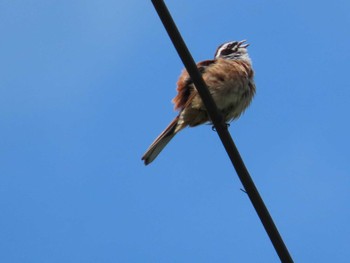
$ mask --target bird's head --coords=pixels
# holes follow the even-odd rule
[[[219,46],[216,51],[214,58],[217,59],[219,58],[236,60],[243,59],[249,59],[247,48],[250,45],[246,43],[246,39],[241,41],[233,41],[224,43]]]

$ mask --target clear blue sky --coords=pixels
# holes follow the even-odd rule
[[[175,94],[175,83],[183,67],[150,1],[98,1],[2,0],[0,7],[0,262],[12,263],[127,262],[280,262],[248,198],[240,189],[241,185],[215,132],[207,125],[193,129],[187,129],[178,134],[154,163],[146,168],[140,159],[147,147],[175,115],[171,101]],[[230,131],[263,198],[296,262],[348,262],[350,255],[350,198],[349,125],[350,1],[182,1],[166,1],[196,61],[212,58],[216,47],[224,41],[247,39],[256,74],[257,94],[251,106],[239,120],[231,125]]]

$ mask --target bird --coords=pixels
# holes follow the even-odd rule
[[[254,73],[251,60],[248,54],[247,48],[249,45],[245,40],[240,41],[232,41],[221,44],[216,50],[214,55],[214,59],[202,61],[196,64],[199,71],[222,116],[227,124],[233,120],[238,119],[250,104],[255,94],[256,90],[254,79]],[[205,107],[197,90],[186,69],[184,69],[181,74],[177,82],[177,94],[173,100],[175,110],[179,112],[178,114],[148,148],[142,158],[146,166],[153,161],[176,134],[187,126],[192,127],[211,122]]]

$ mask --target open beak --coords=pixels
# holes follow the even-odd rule
[[[249,44],[248,43],[244,43],[248,40],[243,40],[239,42],[238,43],[238,47],[240,47],[245,48],[249,46]]]

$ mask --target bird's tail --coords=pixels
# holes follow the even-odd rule
[[[179,124],[179,116],[177,116],[168,126],[155,140],[150,146],[147,150],[145,154],[143,155],[142,160],[144,160],[145,165],[147,165],[153,161],[159,154],[170,141],[176,134],[179,131],[183,128],[181,124]]]

